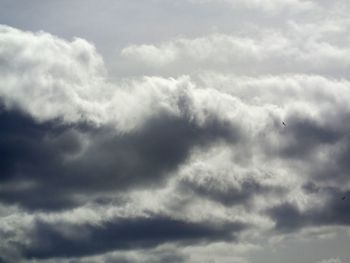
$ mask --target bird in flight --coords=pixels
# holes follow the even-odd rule
[[[285,127],[286,125],[286,124],[283,120],[282,123]]]

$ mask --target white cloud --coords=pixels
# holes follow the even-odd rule
[[[322,260],[317,263],[342,263],[342,261],[338,258],[333,258],[326,260]]]
[[[0,59],[1,63],[0,74],[2,81],[0,89],[0,95],[7,107],[18,107],[30,113],[41,120],[46,120],[60,117],[69,122],[75,121],[85,117],[87,113],[97,113],[100,109],[94,100],[103,97],[103,80],[105,76],[105,70],[102,59],[96,52],[94,46],[81,39],[75,39],[72,43],[43,32],[34,33],[25,32],[6,26],[0,26]],[[89,116],[93,119],[97,117]]]
[[[203,3],[219,3],[221,2],[226,3],[233,6],[234,7],[257,8],[262,9],[265,11],[274,12],[280,11],[282,9],[290,8],[299,11],[307,9],[309,9],[314,6],[314,2],[307,0],[192,0],[192,2]]]
[[[3,61],[0,72],[2,80],[0,94],[7,108],[17,107],[29,113],[41,121],[59,118],[66,122],[89,121],[97,124],[106,123],[114,123],[120,130],[127,130],[137,126],[149,116],[164,111],[174,114],[184,114],[179,107],[180,101],[186,98],[190,112],[193,118],[200,122],[204,122],[209,111],[230,121],[242,115],[254,118],[248,125],[258,125],[265,122],[268,113],[260,114],[261,109],[272,111],[281,117],[286,116],[287,112],[303,108],[314,117],[325,112],[331,106],[335,104],[343,109],[347,109],[349,100],[348,89],[349,83],[344,80],[335,81],[321,76],[295,75],[256,77],[231,77],[232,75],[204,73],[192,77],[184,76],[177,78],[148,77],[136,79],[127,79],[114,83],[109,81],[103,61],[92,45],[81,39],[68,42],[46,33],[32,33],[2,26],[0,33],[1,48],[0,53],[0,60]],[[164,49],[174,49],[177,56],[202,63],[232,63],[231,59],[238,63],[257,60],[270,61],[274,54],[281,56],[302,57],[297,51],[288,55],[293,49],[289,41],[275,41],[275,36],[268,37],[267,42],[259,43],[250,39],[238,39],[231,36],[217,35],[212,37],[192,40],[179,40],[160,47],[150,58],[157,56],[162,57]],[[310,62],[318,56],[306,51],[309,62],[316,67],[326,63],[328,56],[324,50],[314,51],[321,55],[314,65]],[[134,47],[125,48],[123,54],[133,56],[137,54],[142,57],[144,46]],[[346,62],[347,50],[333,58],[337,60],[341,58]],[[316,104],[324,103],[324,108],[315,107]]]
[[[345,76],[350,64],[350,50],[348,46],[350,39],[343,36],[348,36],[349,20],[333,17],[326,19],[320,19],[315,22],[303,24],[290,20],[285,28],[277,29],[267,29],[251,30],[244,33],[232,34],[216,34],[192,39],[184,38],[178,38],[154,45],[132,45],[125,48],[121,51],[121,58],[129,62],[136,69],[142,68],[146,72],[151,69],[158,73],[189,73],[207,69],[222,72],[233,72],[241,74],[264,74],[268,73],[277,74],[289,72],[298,73],[313,73]]]

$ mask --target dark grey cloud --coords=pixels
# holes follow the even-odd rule
[[[56,124],[59,122],[39,123],[20,112],[10,111],[1,111],[0,116],[1,135],[0,144],[0,153],[2,157],[0,165],[2,171],[1,180],[7,186],[0,191],[0,201],[11,204],[18,204],[28,209],[54,210],[74,207],[84,200],[75,200],[72,195],[79,194],[87,196],[95,194],[126,190],[131,187],[146,187],[156,186],[162,183],[169,173],[176,170],[178,166],[186,160],[192,148],[196,146],[205,147],[220,139],[230,142],[234,142],[240,139],[239,132],[231,125],[220,121],[214,117],[202,127],[186,118],[167,115],[161,115],[150,119],[141,129],[125,134],[116,133],[114,129],[106,127],[94,128],[84,125],[67,126]],[[90,145],[85,149],[83,139],[90,140]]]
[[[349,126],[345,120],[349,118],[349,113],[345,109],[336,116],[331,116],[329,112],[325,112],[326,118],[322,121],[309,117],[305,114],[290,114],[287,119],[287,126],[282,128],[279,135],[281,140],[280,147],[275,149],[273,155],[287,163],[291,164],[294,162],[300,164],[304,170],[299,172],[299,168],[294,170],[300,178],[301,182],[306,181],[301,187],[301,191],[306,194],[312,199],[316,199],[323,200],[324,203],[318,206],[312,205],[304,210],[299,209],[297,205],[291,202],[287,201],[268,210],[267,214],[275,221],[277,230],[284,232],[293,232],[308,227],[316,227],[330,225],[350,225],[350,216],[349,212],[350,204],[347,200],[340,200],[344,196],[348,196],[350,192],[346,189],[346,184],[349,180],[350,170],[350,166],[348,161],[350,157]],[[320,160],[316,157],[320,152],[324,153],[324,159]]]
[[[311,176],[314,180],[325,185],[333,185],[335,184],[340,186],[346,184],[349,182],[350,174],[350,137],[349,139],[350,129],[338,143],[337,147],[331,152],[331,156],[326,161],[319,165],[315,166],[313,172]]]
[[[178,263],[187,262],[188,260],[189,259],[185,256],[180,254],[172,253],[166,253],[168,254],[159,255],[158,260],[155,262],[164,263]],[[149,263],[154,262],[154,260],[152,261],[148,261]]]
[[[219,241],[230,241],[235,240],[237,234],[246,227],[240,223],[228,223],[220,224],[191,222],[154,215],[148,218],[144,217],[140,218],[121,218],[109,221],[99,225],[81,224],[83,225],[65,224],[52,224],[41,221],[37,221],[33,229],[28,235],[29,243],[21,248],[23,255],[28,259],[38,259],[68,257],[76,257],[92,255],[104,253],[109,251],[137,249],[149,249],[165,243],[180,243],[184,245],[197,243]]]
[[[138,257],[125,256],[105,255],[100,256],[95,259],[91,260],[83,260],[78,258],[74,259],[65,259],[70,263],[82,263],[80,262],[95,263],[101,262],[110,263],[181,263],[188,262],[188,257],[180,253],[174,252],[159,252],[153,253],[146,249],[145,253]]]
[[[73,202],[68,197],[63,195],[58,192],[57,195],[52,194],[54,188],[50,189],[47,182],[59,175],[64,165],[64,159],[66,155],[73,154],[81,149],[81,143],[74,128],[62,126],[54,122],[38,123],[28,116],[16,111],[1,111],[0,116],[1,135],[0,144],[0,152],[1,158],[0,165],[2,172],[1,177],[1,181],[5,186],[0,192],[0,200],[7,203],[17,203],[30,208],[39,207],[45,209],[56,209],[73,206]],[[19,186],[28,183],[31,186],[22,188]],[[49,196],[50,201],[47,200]]]
[[[120,256],[108,256],[102,257],[103,262],[110,263],[179,263],[188,262],[188,257],[185,256],[179,253],[173,252],[165,252],[155,253],[153,254],[148,251],[146,252],[148,257],[144,256],[140,256],[140,258],[132,258],[125,256],[126,257]],[[78,263],[83,261],[78,260],[71,262],[74,263]],[[90,262],[101,262],[98,260]]]
[[[284,203],[268,210],[268,215],[275,221],[277,230],[285,232],[292,232],[310,226],[316,227],[328,225],[343,225],[347,226],[350,225],[350,204],[349,199],[342,200],[342,196],[350,196],[350,191],[340,191],[339,189],[335,188],[316,189],[314,185],[309,184],[306,188],[309,193],[321,198],[325,195],[327,197],[326,201],[319,207],[311,207],[302,211],[295,205],[289,202]]]
[[[263,148],[268,158],[277,158],[287,163],[291,163],[295,161],[303,164],[304,171],[299,174],[305,181],[312,180],[324,186],[331,185],[336,185],[340,186],[349,181],[350,169],[350,164],[348,161],[350,158],[350,128],[348,121],[350,114],[348,110],[339,110],[339,114],[335,116],[326,112],[324,113],[325,118],[321,120],[302,114],[291,114],[286,118],[287,126],[283,127],[273,127],[277,131],[272,131],[280,141],[278,147],[272,147],[262,140]],[[322,152],[324,156],[322,160],[317,156]],[[293,171],[298,172],[298,168]]]
[[[342,124],[343,118],[339,118],[333,122],[322,123],[314,118],[309,117],[304,114],[296,114],[294,113],[287,117],[286,118],[287,125],[281,131],[281,147],[276,149],[277,150],[276,154],[283,158],[289,159],[303,159],[308,158],[318,151],[320,146],[329,146],[334,144],[346,137],[349,130],[347,127]],[[350,115],[347,113],[342,113],[344,117]]]
[[[261,195],[276,194],[280,194],[287,191],[281,187],[275,187],[263,185],[258,181],[252,180],[247,180],[241,183],[239,187],[227,186],[225,188],[221,187],[211,187],[207,185],[199,184],[185,179],[180,182],[179,188],[181,192],[191,195],[196,195],[202,198],[212,200],[221,204],[228,207],[236,205],[244,205],[249,208],[251,202],[254,197]]]
[[[349,115],[348,111],[343,111],[339,116],[323,123],[321,121],[301,113],[292,113],[286,117],[287,126],[284,126],[280,120],[274,119],[272,127],[269,127],[263,132],[272,134],[281,141],[277,145],[269,146],[270,141],[267,140],[262,136],[258,141],[262,148],[267,162],[272,159],[276,159],[283,162],[292,164],[295,161],[303,164],[303,167],[309,169],[310,173],[300,172],[298,168],[293,169],[297,176],[301,176],[301,181],[311,179],[322,181],[326,181],[326,184],[333,180],[333,185],[341,181],[346,182],[350,173],[350,166],[348,160],[350,159],[349,126],[344,122]],[[189,194],[194,194],[220,203],[226,206],[241,205],[248,207],[251,200],[255,197],[273,195],[280,198],[290,190],[287,186],[280,185],[270,186],[265,185],[260,181],[259,174],[245,179],[239,183],[239,188],[228,184],[224,187],[220,186],[218,182],[213,178],[205,184],[192,180],[182,179],[179,187],[182,192]],[[341,142],[342,147],[336,147],[336,152],[328,151],[325,155],[330,159],[322,162],[316,162],[314,158],[317,153],[325,149],[328,150]],[[239,153],[239,160],[245,160],[249,163],[254,156],[255,152],[249,153],[244,151],[249,147],[249,143],[242,145],[242,150],[238,149]],[[281,214],[286,214],[286,219],[285,225],[288,226],[291,217],[287,215],[296,213],[295,207],[287,203]],[[304,190],[311,192],[314,187],[310,184],[305,184]],[[294,225],[299,223],[291,220]],[[279,218],[282,222],[283,215]],[[277,208],[276,213],[280,212]]]

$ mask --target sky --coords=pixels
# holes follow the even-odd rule
[[[350,31],[350,1],[276,0],[73,0],[49,1],[0,0],[0,262],[91,263],[347,263],[350,257]]]

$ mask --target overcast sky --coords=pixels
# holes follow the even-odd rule
[[[0,0],[0,262],[91,263],[315,263],[348,263],[350,256],[350,2],[346,0],[331,1],[293,0],[48,0]]]

